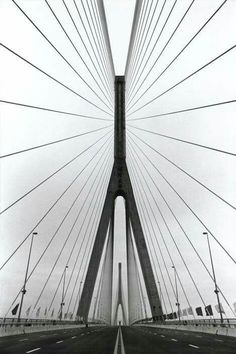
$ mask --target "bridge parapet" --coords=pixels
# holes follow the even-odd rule
[[[227,319],[222,325],[219,320],[202,320],[176,321],[167,321],[164,323],[156,323],[150,322],[136,323],[135,326],[143,326],[152,327],[170,330],[190,331],[195,332],[206,333],[225,336],[236,337],[236,319]]]
[[[72,321],[67,321],[36,319],[26,320],[28,319],[23,319],[19,322],[14,318],[6,318],[4,319],[0,319],[0,337],[14,335],[18,335],[36,332],[42,332],[47,331],[58,330],[67,328],[80,328],[85,326],[84,322]],[[104,326],[104,323],[90,322],[88,326]]]

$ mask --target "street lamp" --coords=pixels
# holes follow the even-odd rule
[[[97,297],[94,297],[94,306],[92,319],[95,320],[95,314],[97,302]]]
[[[223,323],[223,318],[222,311],[219,298],[219,292],[216,281],[216,277],[214,267],[212,254],[210,244],[208,232],[202,232],[204,233],[202,234],[207,236],[207,240],[209,252],[211,264],[213,277],[215,288],[214,292],[215,292],[217,299],[219,310],[221,323]]]
[[[79,296],[78,307],[79,307],[81,296],[81,288],[83,281],[80,281],[79,290]]]
[[[161,285],[159,280],[158,282],[159,287],[160,299],[160,304],[162,304],[162,298]]]
[[[174,265],[172,265],[172,267],[174,270],[175,284],[176,292],[175,296],[176,294],[176,304],[178,311],[178,319],[180,323],[180,305],[178,297],[178,293],[177,280],[177,274],[176,269]]]
[[[28,258],[27,263],[25,275],[24,282],[23,286],[21,291],[22,293],[20,305],[18,316],[18,320],[16,321],[20,322],[21,317],[21,313],[23,304],[24,296],[26,292],[26,285],[28,274],[29,267],[31,255],[33,243],[34,235],[35,237],[38,233],[37,232],[33,232],[32,234],[30,246]]]
[[[63,275],[63,281],[62,296],[61,306],[60,313],[60,321],[62,320],[63,314],[63,306],[65,305],[64,298],[65,294],[64,296],[65,288],[66,272],[67,267],[68,269],[68,265],[66,265],[63,273],[64,277]]]

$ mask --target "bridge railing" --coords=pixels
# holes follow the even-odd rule
[[[23,326],[27,327],[36,326],[44,326],[63,325],[61,326],[70,325],[83,325],[84,323],[83,321],[79,320],[67,319],[69,320],[63,319],[64,320],[54,319],[31,319],[21,318],[19,322],[17,318],[0,318],[0,327],[4,327]],[[92,324],[100,324],[104,323],[102,321],[94,320],[90,320],[89,323]]]
[[[192,326],[217,327],[236,328],[236,319],[234,318],[224,319],[224,323],[221,323],[220,319],[213,319],[185,320],[176,320],[154,321],[150,318],[151,319],[145,319],[137,321],[133,324],[156,324],[166,326],[171,325]]]

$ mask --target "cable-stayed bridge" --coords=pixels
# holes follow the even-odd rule
[[[71,352],[152,352],[154,344],[165,353],[201,350],[208,353],[216,347],[223,353],[234,353],[235,339],[195,334],[187,329],[234,336],[236,323],[235,266],[236,260],[234,231],[236,226],[235,163],[235,72],[233,64],[235,57],[235,19],[236,5],[234,1],[136,0],[129,44],[124,75],[116,75],[112,52],[113,44],[110,38],[103,0],[48,0],[42,1],[4,0],[0,3],[1,49],[1,212],[1,248],[0,259],[1,295],[0,314],[2,335],[49,329],[43,341],[42,333],[0,341],[1,352]],[[118,18],[117,25],[122,27],[122,18]],[[183,331],[173,332],[177,325]],[[117,324],[126,325],[117,331]]]

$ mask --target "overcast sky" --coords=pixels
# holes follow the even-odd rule
[[[101,128],[107,128],[82,137],[28,152],[1,159],[1,211],[85,149],[91,145],[91,149],[29,195],[1,215],[1,240],[0,259],[2,264],[18,245],[30,232],[44,214],[101,147],[101,151],[36,230],[39,234],[35,238],[31,262],[31,267],[36,263],[78,193],[93,171],[95,171],[29,282],[25,299],[25,309],[34,305],[42,287],[83,202],[87,201],[85,205],[39,302],[36,307],[48,307],[55,289],[62,274],[90,202],[97,209],[96,201],[108,180],[112,164],[112,148],[110,140],[102,147],[108,137],[112,138],[113,117],[108,108],[61,58],[11,1],[0,0],[0,30],[1,42],[100,107],[100,110],[56,83],[0,46],[0,99],[61,110],[108,120],[95,120],[42,111],[0,103],[1,127],[1,155]],[[172,262],[169,258],[156,223],[156,217],[192,307],[203,306],[158,210],[159,206],[207,305],[216,303],[213,284],[191,247],[142,166],[143,162],[183,226],[190,239],[211,271],[206,239],[202,234],[205,230],[183,203],[136,147],[140,160],[128,147],[127,160],[142,221],[142,212],[147,207],[150,231],[143,225],[147,240],[151,247],[150,254],[165,297],[164,285],[155,255],[155,248],[172,304],[175,302],[164,263],[159,252],[156,240],[159,240],[167,268],[173,281]],[[236,153],[235,103],[186,113],[129,122],[130,125],[231,152]],[[235,48],[199,73],[160,98],[126,118],[131,119],[235,99]],[[236,165],[234,156],[193,146],[129,128],[135,134],[203,183],[231,204],[236,205],[235,181],[236,177]],[[218,55],[235,45],[236,31],[235,17],[236,1],[228,0],[216,16],[171,67],[129,113],[146,103]],[[127,133],[129,143],[135,148],[132,138],[148,156],[234,258],[236,254],[235,230],[236,226],[235,210],[224,203],[135,138],[131,133]],[[20,6],[86,81],[104,99],[93,78],[58,24],[44,0],[17,0]],[[140,94],[147,88],[206,21],[223,1],[196,0],[174,37],[141,89]],[[124,74],[135,0],[104,0],[116,74]],[[0,316],[4,315],[23,283],[30,238],[28,239],[0,273],[1,291]],[[218,284],[223,291],[231,306],[236,300],[235,284],[236,274],[234,264],[211,237],[211,243]],[[143,76],[147,73],[192,1],[178,1],[150,59],[145,66]],[[97,74],[61,0],[49,0],[50,4],[96,78]],[[118,199],[115,246],[114,268],[121,260],[125,269],[123,201]],[[89,253],[88,233],[85,228],[94,224],[89,219],[91,208],[71,258],[67,275],[69,279],[78,250],[82,247],[80,259],[86,248]],[[144,64],[175,1],[168,0],[148,48],[144,47]],[[91,51],[86,35],[72,1],[66,2],[90,51]],[[164,1],[160,0],[146,40],[147,45]],[[143,195],[140,205],[136,180],[137,176],[147,194],[150,206]],[[181,309],[189,307],[180,289]],[[58,309],[61,293],[60,288],[52,308]],[[84,280],[83,264],[75,292],[79,292],[79,282]],[[81,2],[77,1],[82,18],[86,21]],[[227,315],[233,317],[225,302],[221,299]],[[108,164],[99,182],[99,172],[103,173],[102,163]],[[139,167],[147,180],[152,193],[145,184]],[[94,143],[106,133],[106,137],[96,144]],[[75,272],[72,277],[72,284],[77,279]],[[113,96],[112,87],[109,81],[109,91]],[[68,290],[68,300],[72,290],[72,285]],[[126,274],[124,269],[123,276],[125,286]]]

